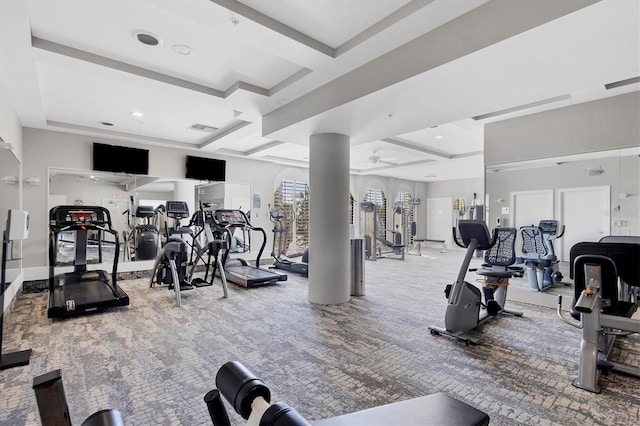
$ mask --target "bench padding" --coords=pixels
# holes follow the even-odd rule
[[[348,414],[320,420],[311,423],[316,426],[354,426],[361,425],[374,426],[401,425],[405,426],[412,425],[421,425],[456,426],[469,425],[480,426],[489,424],[489,415],[463,402],[457,400],[443,393],[438,393],[430,395],[371,408]]]

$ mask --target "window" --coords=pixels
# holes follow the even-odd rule
[[[355,204],[355,200],[352,194],[350,194],[349,197],[349,205],[350,213],[349,220],[349,224],[352,225],[354,224]]]
[[[283,211],[286,216],[283,222],[287,234],[282,252],[288,256],[301,255],[309,244],[309,188],[307,183],[285,180],[284,179],[274,193],[274,208]]]

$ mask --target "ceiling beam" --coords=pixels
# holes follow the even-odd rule
[[[398,138],[384,138],[386,139],[381,139],[382,141],[393,145],[412,150],[424,153],[433,156],[444,159],[451,159],[453,155],[448,154],[438,151],[429,149],[424,147],[420,147],[407,142],[402,140]]]
[[[270,112],[263,117],[263,135],[270,135],[352,102],[463,57],[581,9],[597,2],[599,0],[567,0],[559,2],[555,0],[491,0],[462,15],[455,18],[389,52],[318,88]]]
[[[247,151],[245,151],[245,155],[249,157],[254,156],[269,149],[279,146],[285,143],[286,142],[278,141],[271,141],[271,142],[264,144],[254,148]]]

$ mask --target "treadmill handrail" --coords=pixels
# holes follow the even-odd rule
[[[70,230],[66,228],[56,228],[52,227],[50,234],[49,261],[49,288],[50,292],[54,291],[54,280],[57,252],[57,242],[58,234],[64,230]],[[87,227],[108,232],[113,235],[115,240],[114,244],[115,246],[114,259],[112,267],[111,280],[111,284],[110,288],[114,295],[114,296],[118,297],[117,290],[117,270],[120,248],[118,232],[110,228],[99,227],[95,225],[85,225],[85,230]],[[78,226],[73,229],[78,231],[82,226]]]

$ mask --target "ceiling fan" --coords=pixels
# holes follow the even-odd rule
[[[397,165],[397,158],[393,157],[384,158],[377,154],[377,150],[373,150],[371,155],[369,156],[367,161],[356,163],[358,164],[367,166],[372,167],[384,165],[389,165],[393,166]]]

